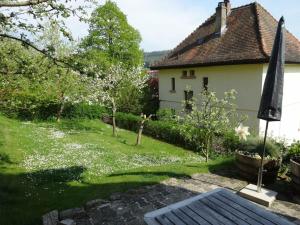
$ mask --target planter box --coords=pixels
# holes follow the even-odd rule
[[[255,158],[250,156],[244,155],[241,153],[237,152],[236,155],[236,165],[238,169],[240,176],[251,182],[257,182],[259,169],[261,163],[261,159],[259,158]],[[281,159],[265,159],[263,163],[264,164],[263,181],[264,184],[268,184],[273,183],[276,181],[277,175],[281,165]]]
[[[291,169],[292,177],[292,182],[293,188],[296,192],[296,193],[300,194],[300,163],[294,159],[291,159],[290,165]]]

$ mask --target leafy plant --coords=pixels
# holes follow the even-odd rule
[[[247,155],[247,153],[251,155],[260,154],[258,155],[262,156],[263,150],[263,140],[259,138],[250,138],[247,140],[240,143],[239,149],[241,152],[245,152]],[[273,143],[274,142],[267,141],[266,143],[266,147],[265,156],[268,157],[272,158],[276,158],[276,159],[281,157],[281,152],[279,146]]]
[[[186,101],[186,105],[190,106],[188,111],[183,112],[183,115],[178,117],[178,123],[180,123],[180,127],[181,133],[185,134],[188,139],[193,142],[197,143],[197,147],[196,150],[202,152],[208,162],[209,156],[212,150],[212,143],[215,135],[219,135],[229,130],[233,130],[234,124],[239,118],[236,112],[236,106],[233,102],[235,99],[236,91],[232,90],[224,93],[224,98],[217,98],[216,93],[203,90],[199,96],[199,105],[196,98],[194,98],[190,101]]]
[[[159,109],[156,114],[158,120],[163,121],[171,121],[175,119],[176,118],[176,114],[175,110],[169,109]]]
[[[300,155],[300,141],[298,141],[294,143],[288,148],[288,155],[291,157],[298,155]]]

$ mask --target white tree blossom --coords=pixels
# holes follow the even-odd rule
[[[91,84],[92,89],[91,90],[90,100],[95,102],[95,101],[103,105],[112,110],[113,126],[113,135],[116,135],[116,130],[115,115],[118,108],[117,104],[118,100],[121,96],[122,90],[132,87],[136,88],[140,93],[145,86],[148,77],[143,74],[143,68],[139,67],[134,68],[130,69],[126,69],[122,64],[117,64],[111,66],[107,71],[98,73],[95,78],[92,79]]]

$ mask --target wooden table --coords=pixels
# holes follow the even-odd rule
[[[145,222],[149,225],[250,225],[293,225],[295,224],[249,201],[225,189],[216,189],[216,190],[206,193],[200,195],[183,201],[146,214],[144,217]]]

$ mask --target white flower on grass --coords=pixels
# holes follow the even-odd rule
[[[238,136],[240,140],[247,140],[247,136],[251,135],[250,134],[249,129],[250,128],[242,125],[244,124],[240,124],[239,127],[235,128],[236,135]]]
[[[64,138],[65,134],[64,132],[56,130],[53,130],[51,133],[51,138],[54,139],[59,139]]]

